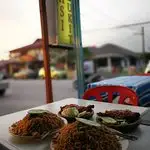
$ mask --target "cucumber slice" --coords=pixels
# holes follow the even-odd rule
[[[28,114],[38,114],[49,113],[49,111],[48,110],[38,109],[32,109],[34,110],[30,110],[29,109]]]
[[[99,116],[99,117],[102,121],[103,123],[108,124],[116,124],[118,122],[116,120],[110,117],[103,117]]]

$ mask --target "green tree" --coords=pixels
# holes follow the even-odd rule
[[[63,50],[53,50],[51,55],[53,58],[51,59],[55,62],[63,63],[67,63],[69,65],[75,64],[76,60],[76,51],[74,50],[67,50],[69,51]],[[84,58],[84,60],[91,59],[92,55],[93,54],[89,51],[88,47],[84,47],[86,48],[83,48]]]

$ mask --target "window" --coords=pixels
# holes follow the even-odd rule
[[[107,59],[108,58],[99,58],[97,61],[97,66],[100,67],[107,67],[108,66]]]

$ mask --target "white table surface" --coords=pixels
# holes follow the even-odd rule
[[[23,110],[25,111],[21,111],[14,113],[6,115],[0,117],[0,142],[2,143],[9,148],[11,145],[15,147],[17,148],[15,149],[26,150],[49,150],[49,141],[45,140],[42,142],[26,144],[15,143],[12,138],[8,131],[9,126],[10,126],[15,122],[21,119],[26,115],[28,110]],[[147,110],[147,108],[132,106],[123,105],[106,103],[93,101],[83,100],[73,98],[70,98],[49,104],[44,105],[34,108],[35,109],[46,109],[52,112],[57,114],[60,109],[60,106],[63,106],[67,104],[76,104],[86,106],[92,104],[94,104],[95,107],[94,110],[95,113],[100,112],[104,112],[105,110],[120,109],[128,109],[133,111],[138,112],[141,114],[145,111]]]

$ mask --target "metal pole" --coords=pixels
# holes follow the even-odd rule
[[[43,56],[44,60],[45,76],[46,92],[46,103],[50,103],[53,102],[52,84],[51,80],[50,67],[50,57],[49,50],[48,35],[47,19],[46,4],[46,0],[39,0],[40,11],[41,25],[42,34],[43,44]]]
[[[73,10],[73,16],[74,32],[74,39],[75,43],[76,57],[76,62],[77,76],[78,92],[78,98],[82,98],[84,91],[84,73],[83,60],[84,60],[82,44],[81,28],[80,17],[80,7],[79,0],[72,0]]]
[[[144,67],[146,63],[145,47],[145,34],[144,27],[141,28],[142,38],[142,51],[144,63]]]

